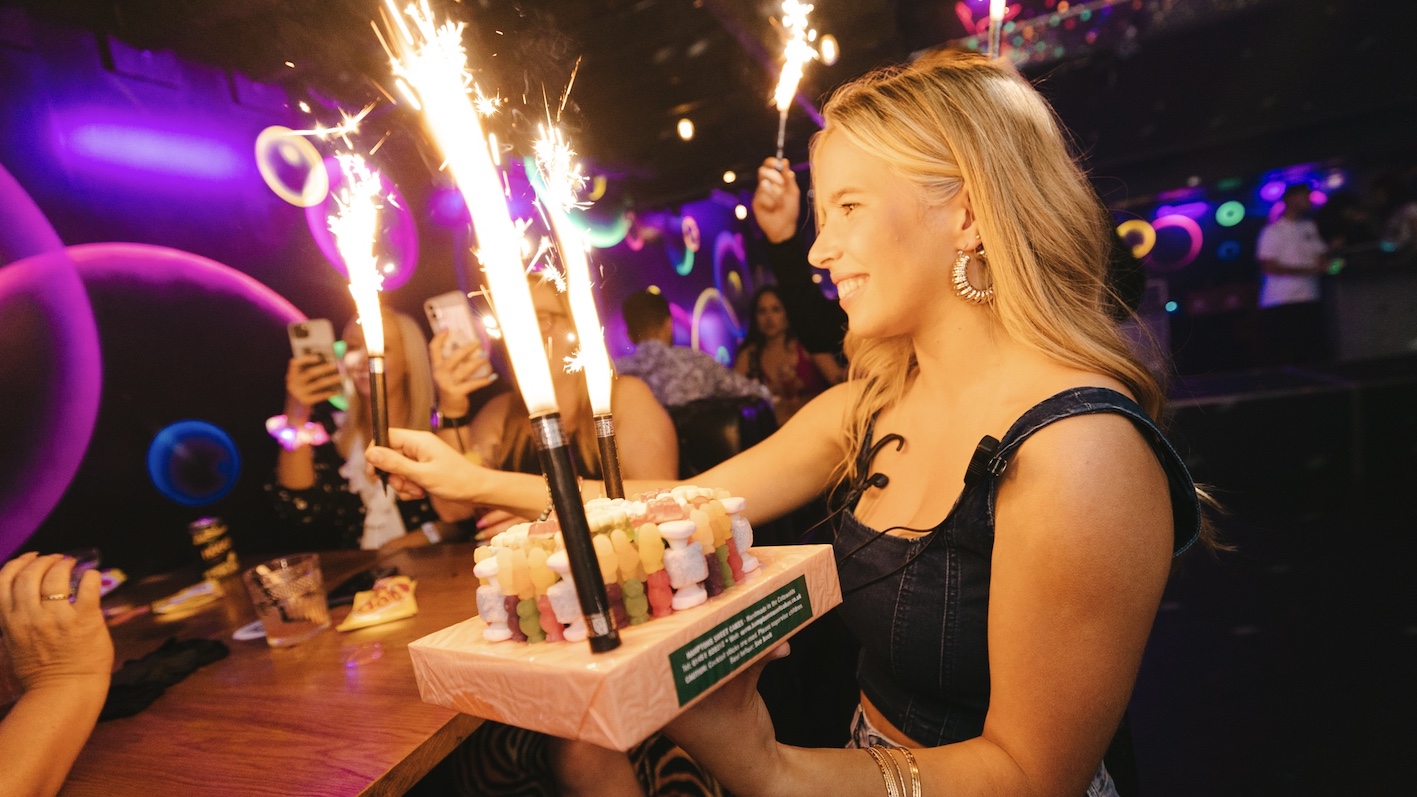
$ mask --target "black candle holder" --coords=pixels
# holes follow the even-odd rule
[[[381,354],[368,356],[368,367],[370,382],[369,402],[372,425],[371,435],[374,444],[383,447],[389,447],[389,423],[387,405],[387,385],[385,371],[385,357]],[[388,474],[381,470],[376,471],[382,481],[387,487]]]
[[[620,468],[613,415],[594,415],[594,422],[601,461],[603,482],[607,497],[613,499],[624,499],[625,493]]]
[[[609,601],[592,541],[590,528],[585,512],[570,450],[557,413],[550,413],[531,419],[539,460],[551,491],[552,499],[562,534],[576,591],[586,623],[589,643],[593,653],[604,653],[619,647],[620,639],[611,617]]]

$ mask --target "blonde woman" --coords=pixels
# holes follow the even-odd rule
[[[831,273],[850,323],[847,344],[852,379],[817,396],[769,440],[696,478],[746,497],[754,522],[778,517],[834,484],[840,509],[834,542],[844,596],[842,614],[862,643],[860,708],[852,726],[856,750],[801,749],[779,745],[756,689],[757,666],[687,712],[665,731],[737,795],[1113,795],[1116,790],[1101,761],[1126,705],[1174,555],[1192,545],[1202,527],[1198,495],[1185,467],[1152,421],[1163,409],[1163,391],[1118,333],[1105,277],[1109,233],[1087,181],[1067,151],[1062,131],[1044,100],[1008,66],[976,55],[946,54],[866,76],[840,89],[824,107],[825,127],[812,144],[818,235],[809,259]],[[451,502],[482,501],[529,508],[543,500],[539,483],[469,468],[433,437],[401,432],[392,439],[401,452],[371,449],[370,459],[399,474],[397,488]]]

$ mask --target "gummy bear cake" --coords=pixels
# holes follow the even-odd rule
[[[593,499],[584,506],[615,626],[636,625],[699,605],[753,574],[759,564],[748,551],[753,542],[751,526],[743,515],[745,500],[721,490],[681,485],[672,489],[639,494],[629,499]],[[482,635],[489,641],[582,641],[587,634],[559,527],[554,519],[516,525],[498,534],[475,552],[478,614],[487,625]]]

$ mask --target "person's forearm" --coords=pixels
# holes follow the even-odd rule
[[[280,486],[292,490],[306,490],[315,486],[316,479],[313,448],[308,444],[291,451],[282,449],[278,456],[276,468],[276,479]]]
[[[107,678],[86,683],[38,688],[25,693],[0,723],[0,772],[4,773],[7,795],[52,795],[58,792],[76,758],[94,728],[107,691]]]

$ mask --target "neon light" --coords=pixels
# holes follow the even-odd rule
[[[1144,258],[1150,253],[1156,242],[1156,234],[1153,224],[1141,219],[1131,219],[1121,223],[1116,229],[1118,234],[1130,247],[1133,256],[1139,259]]]
[[[1182,268],[1194,261],[1201,250],[1203,239],[1203,234],[1198,224],[1189,217],[1177,214],[1173,214],[1157,219],[1152,226],[1156,232],[1167,228],[1178,228],[1186,232],[1190,238],[1190,245],[1186,254],[1179,260],[1173,263],[1160,263],[1153,257],[1149,262],[1166,269],[1177,269]]]
[[[228,495],[236,484],[241,471],[241,460],[237,447],[226,432],[213,424],[199,420],[183,420],[162,429],[154,438],[147,453],[147,468],[154,485],[164,496],[181,505],[198,506],[212,503]]]
[[[1181,215],[1196,219],[1203,217],[1209,211],[1209,204],[1203,201],[1196,201],[1174,206],[1166,205],[1159,206],[1154,213],[1155,219],[1170,215]]]
[[[243,159],[227,145],[206,137],[114,124],[91,123],[76,126],[65,139],[66,148],[73,154],[93,161],[151,173],[204,180],[223,181],[238,177],[244,170]]]
[[[1242,202],[1232,200],[1221,204],[1216,210],[1215,217],[1218,224],[1225,227],[1232,227],[1240,223],[1245,218],[1245,208]]]
[[[1170,301],[1166,302],[1165,307],[1166,312],[1170,313],[1174,313],[1179,309],[1179,305],[1175,300]]]

